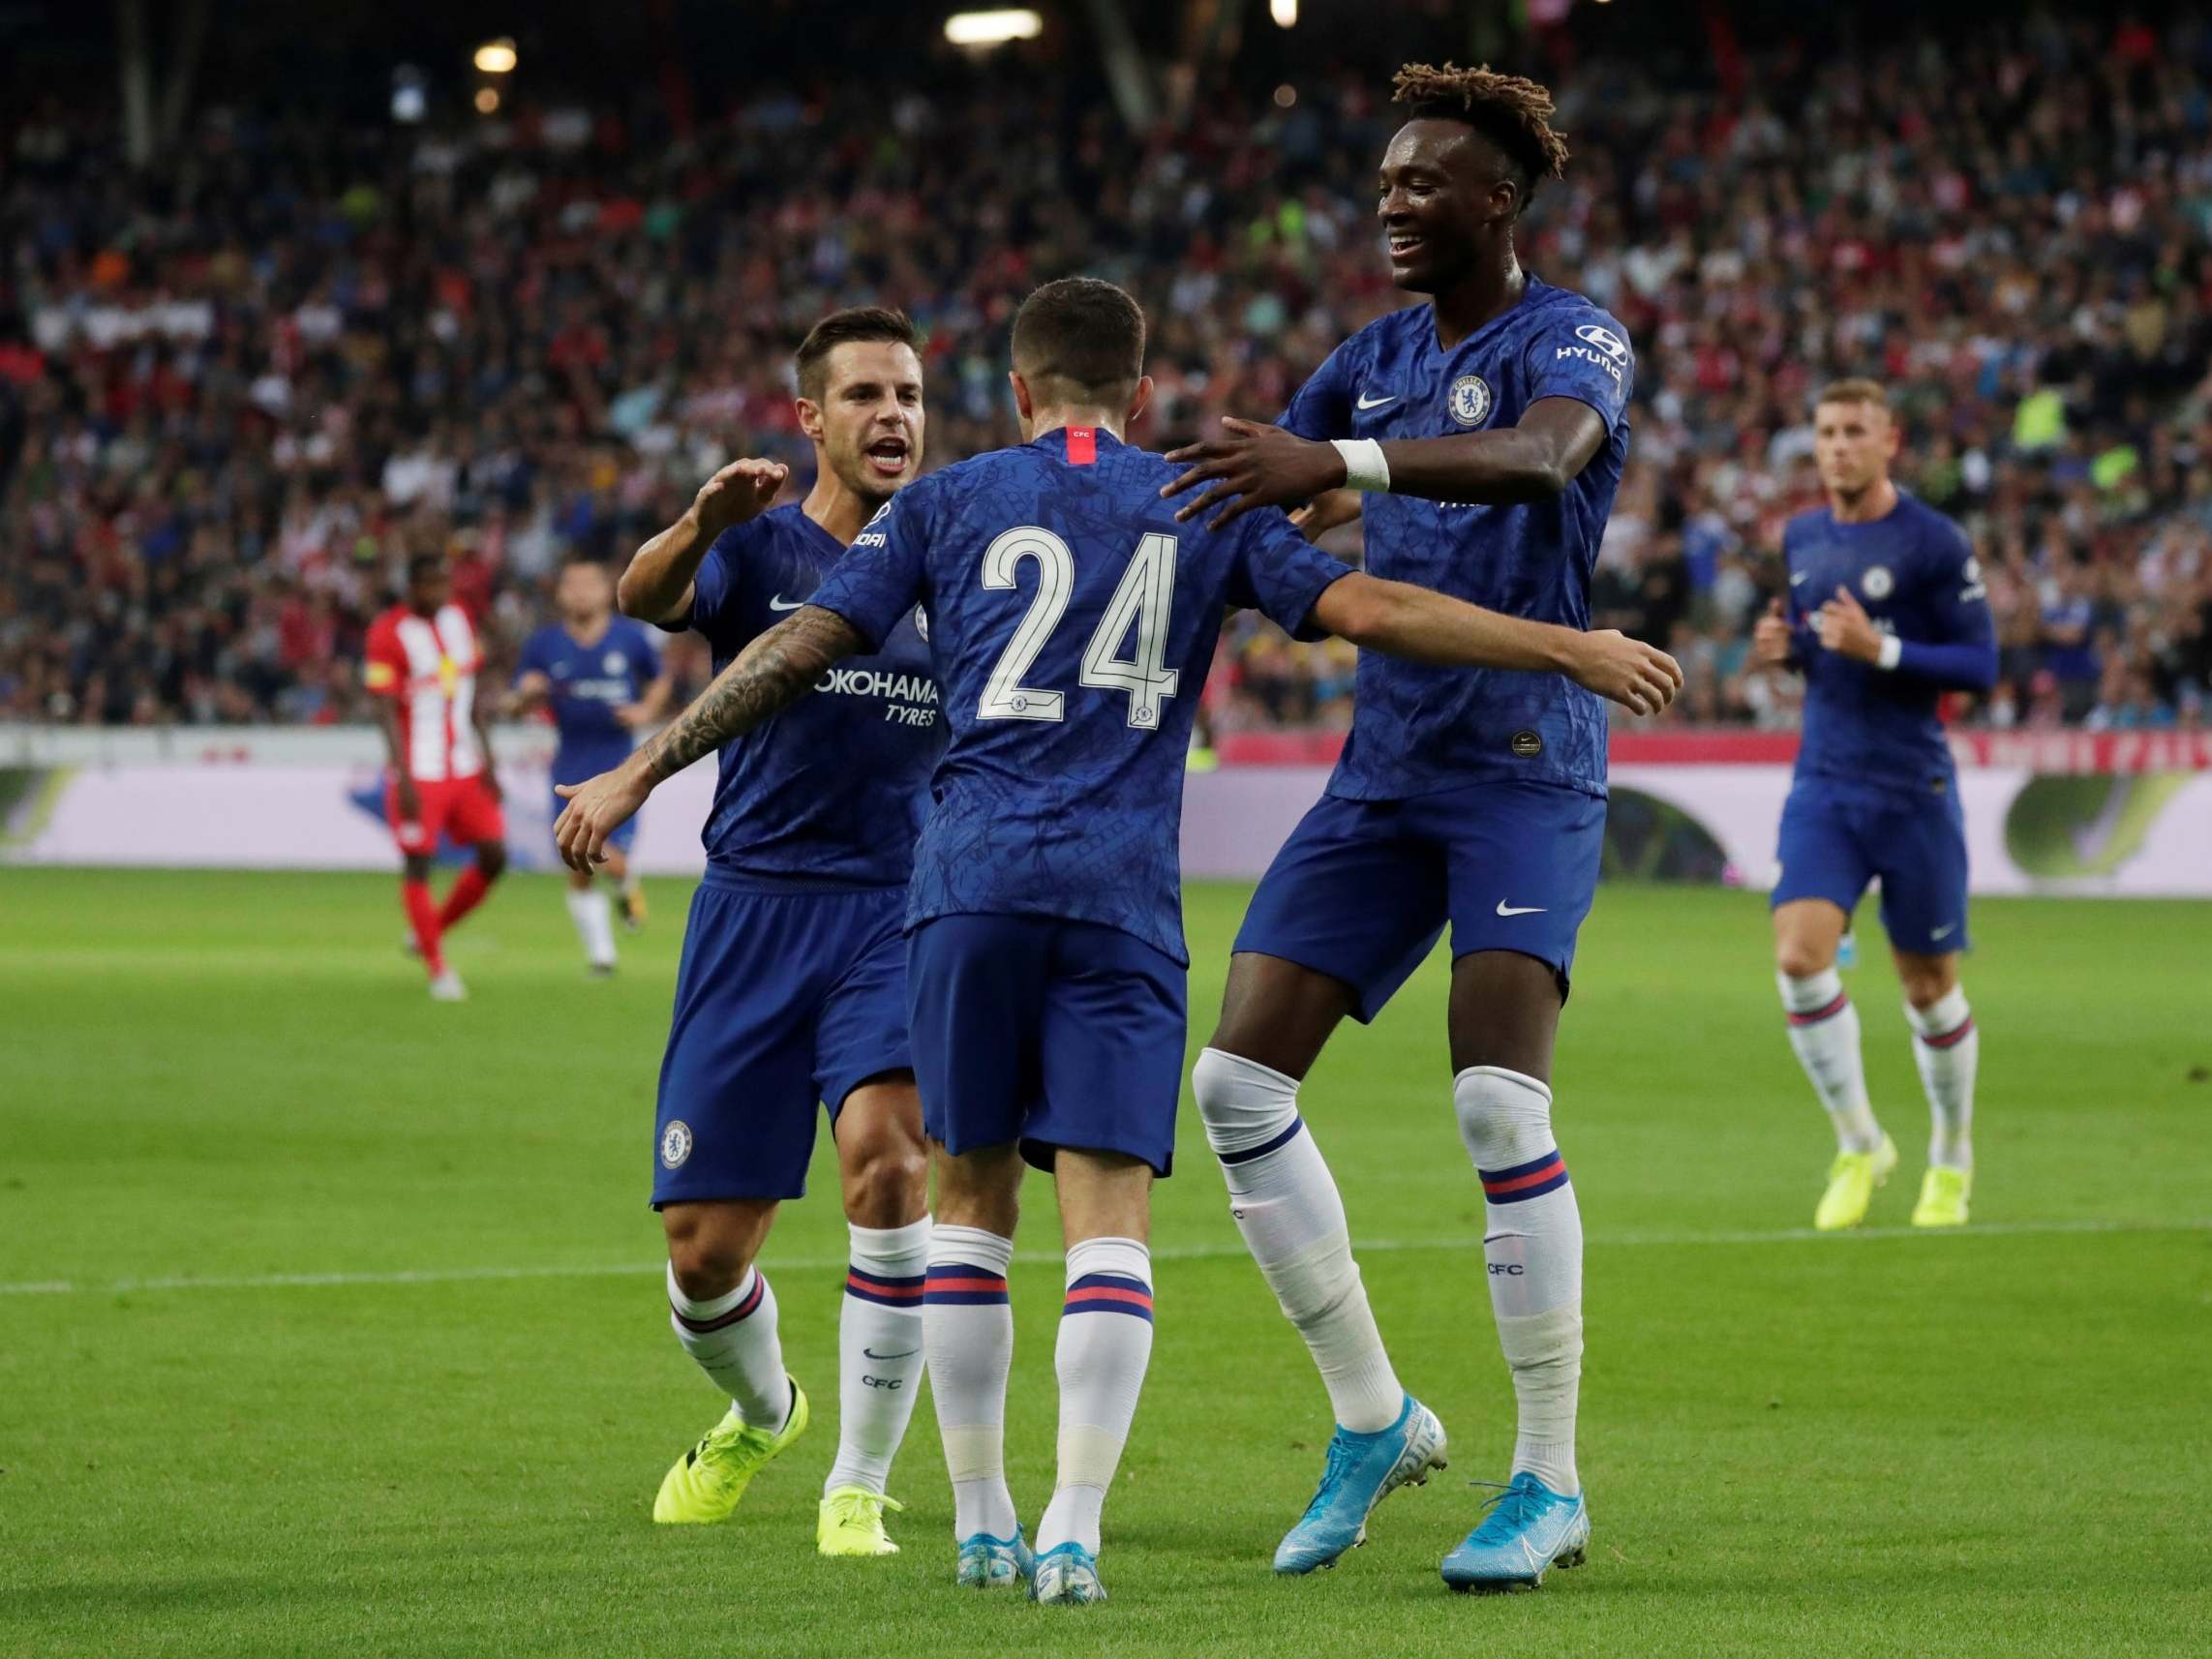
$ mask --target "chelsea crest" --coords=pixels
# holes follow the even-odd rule
[[[1468,374],[1459,377],[1452,385],[1449,398],[1450,412],[1457,423],[1470,428],[1482,426],[1491,413],[1494,400],[1491,388],[1479,375]]]

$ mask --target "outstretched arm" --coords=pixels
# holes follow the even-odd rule
[[[1545,499],[1560,496],[1605,444],[1609,428],[1597,408],[1580,399],[1555,395],[1533,403],[1515,427],[1435,437],[1395,439],[1375,444],[1388,475],[1349,479],[1347,457],[1334,442],[1306,439],[1281,428],[1228,417],[1223,437],[1169,452],[1168,461],[1190,463],[1187,470],[1162,489],[1163,496],[1174,496],[1204,482],[1210,486],[1180,508],[1176,518],[1185,522],[1220,505],[1208,528],[1218,529],[1244,512],[1265,505],[1295,506],[1349,484],[1440,501],[1500,504]]]
[[[1664,710],[1682,682],[1682,669],[1668,653],[1613,630],[1590,632],[1499,614],[1418,587],[1352,573],[1338,580],[1324,590],[1311,611],[1312,621],[1360,646],[1413,661],[1439,665],[1559,673],[1641,715]]]
[[[654,787],[702,757],[749,731],[807,692],[826,670],[865,644],[852,624],[834,612],[806,604],[781,623],[757,636],[675,721],[634,752],[621,766],[575,786],[560,786],[556,792],[568,801],[554,829],[564,863],[585,872],[603,860],[606,836],[634,815]]]

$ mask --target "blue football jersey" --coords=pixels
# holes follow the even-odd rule
[[[907,881],[926,802],[926,782],[944,745],[938,692],[916,611],[886,618],[875,652],[840,663],[804,698],[721,749],[714,802],[703,832],[710,882],[799,890],[898,886]],[[751,639],[810,600],[825,576],[851,555],[794,503],[773,509],[722,533],[699,566],[688,623],[709,640],[717,676]]]
[[[1538,400],[1561,396],[1589,404],[1604,418],[1610,438],[1558,499],[1507,505],[1443,503],[1382,493],[1363,498],[1366,569],[1379,577],[1409,582],[1512,616],[1587,629],[1591,575],[1626,458],[1633,358],[1622,325],[1586,298],[1529,277],[1522,301],[1448,350],[1439,347],[1430,305],[1402,309],[1376,320],[1336,349],[1295,396],[1280,424],[1307,438],[1422,438],[1509,428]],[[1605,700],[1561,676],[1413,664],[1364,651],[1357,661],[1353,727],[1327,790],[1336,796],[1365,799],[1406,799],[1499,775],[1538,780],[1601,796],[1605,793],[1607,717]]]
[[[908,924],[950,914],[1041,915],[1111,925],[1184,962],[1179,870],[1180,811],[1189,739],[1226,607],[1257,607],[1291,632],[1304,632],[1314,603],[1348,568],[1306,543],[1279,510],[1249,513],[1219,533],[1178,523],[1158,491],[1182,469],[1103,433],[1075,427],[948,468],[904,490],[812,596],[875,641],[924,605],[951,739],[932,784],[934,805],[917,852]]]
[[[1853,592],[1880,631],[1921,644],[1984,646],[1994,659],[1995,632],[1979,568],[1964,531],[1947,516],[1901,491],[1895,508],[1871,523],[1838,524],[1827,506],[1799,515],[1784,528],[1783,551],[1790,585],[1787,604],[1806,682],[1799,772],[1882,787],[1924,792],[1932,781],[1952,779],[1954,765],[1936,711],[1941,686],[1905,669],[1886,670],[1821,649],[1806,619],[1841,587]]]
[[[630,618],[614,616],[599,640],[589,645],[576,639],[559,622],[541,627],[526,641],[515,678],[533,672],[543,674],[551,682],[549,706],[559,736],[552,781],[575,784],[621,764],[633,747],[633,735],[616,716],[616,709],[636,702],[660,673],[658,653],[645,627]]]

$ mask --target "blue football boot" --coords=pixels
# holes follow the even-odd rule
[[[1402,1485],[1425,1485],[1430,1471],[1445,1468],[1446,1434],[1439,1418],[1409,1394],[1397,1421],[1381,1431],[1357,1433],[1338,1426],[1330,1443],[1320,1483],[1305,1512],[1278,1546],[1272,1566],[1278,1574],[1302,1574],[1332,1566],[1347,1551],[1365,1542],[1367,1517],[1385,1496]]]
[[[1041,1604],[1082,1605],[1104,1602],[1107,1597],[1097,1572],[1096,1556],[1072,1540],[1055,1546],[1037,1557],[1030,1584],[1030,1599]]]
[[[1009,1587],[1032,1576],[1034,1557],[1017,1524],[1011,1539],[1000,1539],[981,1531],[959,1541],[955,1581],[960,1586],[984,1589]]]
[[[1532,1472],[1523,1471],[1489,1500],[1490,1512],[1475,1530],[1444,1558],[1440,1572],[1447,1585],[1459,1591],[1534,1589],[1550,1567],[1573,1568],[1584,1563],[1591,1528],[1584,1497],[1562,1495],[1548,1489]]]

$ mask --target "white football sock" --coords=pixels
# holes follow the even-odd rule
[[[1060,1391],[1057,1479],[1054,1493],[1039,1526],[1035,1549],[1040,1553],[1072,1541],[1095,1555],[1099,1550],[1102,1506],[1126,1443],[1153,1345],[1152,1287],[1148,1249],[1134,1238],[1103,1237],[1077,1242],[1066,1255],[1067,1293],[1056,1344],[1056,1368]]]
[[[1956,985],[1924,1011],[1906,1006],[1905,1014],[1915,1034],[1914,1054],[1932,1114],[1929,1163],[1962,1169],[1972,1168],[1971,1126],[1980,1038],[1962,988]]]
[[[1320,1372],[1338,1423],[1353,1432],[1374,1433],[1395,1423],[1406,1397],[1381,1342],[1350,1246],[1342,1197],[1318,1148],[1296,1111],[1297,1080],[1241,1057],[1208,1046],[1193,1068],[1193,1088],[1211,1147],[1222,1166],[1233,1216],[1250,1252],[1288,1317],[1303,1337]]]
[[[1004,1476],[1003,1444],[1006,1393],[1013,1353],[1014,1331],[1006,1279],[1013,1252],[1013,1240],[974,1227],[937,1224],[929,1238],[923,1313],[924,1349],[946,1460],[955,1497],[955,1539],[983,1533],[1005,1541],[1014,1537],[1017,1517]]]
[[[603,890],[594,886],[586,890],[567,889],[565,893],[567,908],[586,951],[589,962],[595,966],[612,966],[616,960],[611,901]]]
[[[856,1485],[878,1493],[885,1492],[891,1463],[908,1427],[923,1373],[923,1302],[931,1224],[926,1217],[903,1227],[877,1230],[849,1223],[850,1258],[839,1326],[840,1411],[838,1451],[823,1491]]]
[[[764,1274],[750,1267],[738,1286],[725,1296],[695,1302],[683,1294],[671,1265],[666,1275],[672,1324],[681,1344],[708,1375],[734,1402],[742,1420],[750,1426],[780,1429],[789,1416],[793,1399],[780,1349],[776,1299]]]
[[[1474,1067],[1455,1078],[1454,1101],[1463,1140],[1474,1161],[1485,1193],[1485,1261],[1500,1342],[1511,1374],[1519,1409],[1512,1473],[1530,1471],[1554,1492],[1571,1495],[1581,1491],[1574,1445],[1582,1354],[1583,1229],[1573,1188],[1551,1129],[1551,1090],[1534,1078],[1499,1067]]]
[[[1881,1131],[1871,1111],[1864,1083],[1859,1014],[1843,988],[1839,973],[1833,967],[1801,979],[1777,972],[1777,984],[1788,1018],[1790,1042],[1834,1127],[1839,1148],[1845,1152],[1869,1153],[1880,1144]]]

